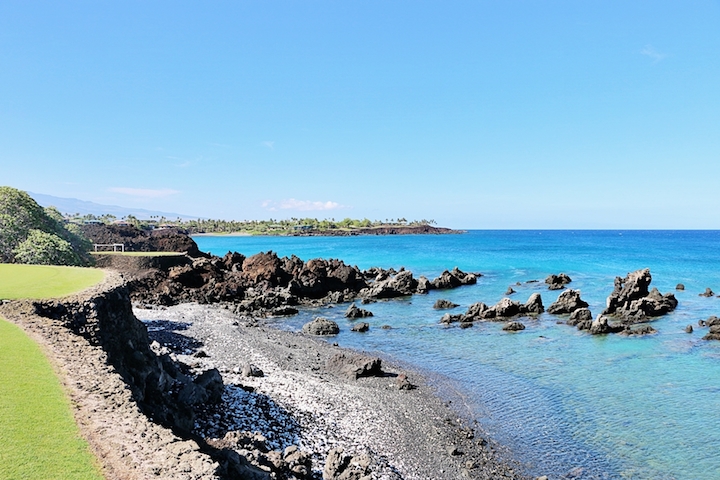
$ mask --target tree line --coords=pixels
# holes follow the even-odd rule
[[[68,217],[69,221],[82,223],[89,221],[107,223],[105,224],[124,222],[141,229],[150,229],[164,227],[176,227],[184,230],[191,234],[200,233],[244,233],[254,235],[281,235],[307,231],[353,230],[362,228],[435,225],[435,220],[417,220],[409,221],[404,218],[378,220],[345,218],[341,220],[334,219],[302,218],[254,220],[190,219],[171,219],[160,216],[152,216],[148,219],[139,219],[131,215],[118,218],[113,215],[82,215],[76,214]]]

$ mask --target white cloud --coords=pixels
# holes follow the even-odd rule
[[[261,206],[271,211],[284,210],[309,211],[324,211],[341,209],[346,207],[336,202],[326,201],[327,202],[317,201],[299,200],[290,198],[279,202],[271,201],[264,201]]]
[[[648,44],[640,52],[641,54],[649,57],[653,59],[655,63],[660,61],[667,57],[667,54],[662,53],[657,51],[653,46]]]
[[[148,198],[159,198],[174,195],[180,193],[179,191],[171,189],[146,189],[123,187],[115,187],[108,189],[113,192],[135,197]]]
[[[274,141],[263,141],[262,144],[272,150],[274,150]]]

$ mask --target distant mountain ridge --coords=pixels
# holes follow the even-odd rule
[[[56,197],[49,195],[27,192],[39,205],[45,207],[52,206],[58,209],[62,214],[73,214],[78,213],[82,215],[90,214],[99,216],[106,214],[110,214],[120,218],[131,215],[139,219],[149,219],[153,216],[164,216],[165,218],[173,220],[179,218],[186,220],[195,220],[199,217],[175,213],[158,211],[112,205],[107,205],[71,198]]]

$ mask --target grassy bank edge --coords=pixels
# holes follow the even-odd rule
[[[92,480],[103,479],[100,463],[91,452],[88,442],[83,438],[73,413],[72,404],[56,370],[40,345],[18,326],[0,316],[0,439],[0,478],[28,478]]]
[[[9,264],[0,264],[0,299],[20,299],[24,298],[33,299],[58,298],[80,292],[101,282],[105,276],[105,272],[100,269],[93,268],[58,266]]]

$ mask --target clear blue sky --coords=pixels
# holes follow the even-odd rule
[[[720,1],[390,1],[131,1],[43,2],[6,0],[0,3],[0,184],[38,193],[215,218],[246,219],[305,217],[435,219],[439,225],[464,228],[720,228]]]

